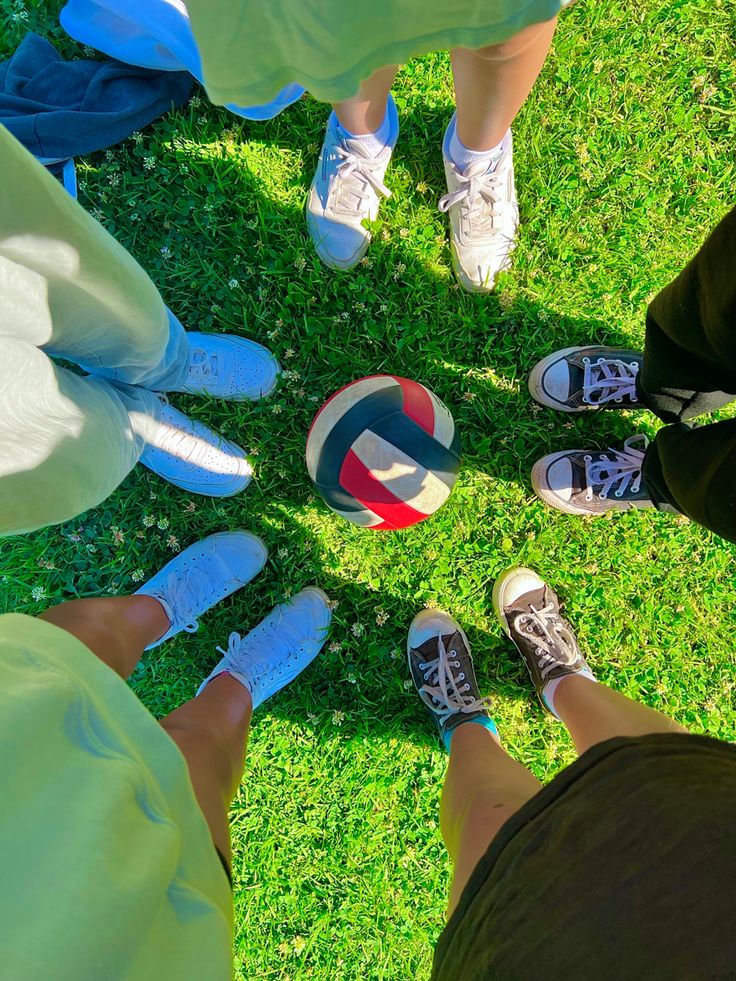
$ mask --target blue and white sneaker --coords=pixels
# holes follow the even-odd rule
[[[155,417],[131,413],[131,423],[136,433],[143,441],[143,450],[140,459],[142,464],[167,481],[189,492],[214,497],[232,496],[245,489],[252,477],[252,469],[243,450],[234,443],[218,435],[201,423],[190,418],[169,404],[164,396],[160,396],[160,407]]]
[[[176,391],[197,395],[203,394],[234,401],[257,400],[270,394],[274,389],[280,370],[279,364],[271,353],[263,346],[249,339],[229,335],[188,332],[190,351],[187,375],[182,384]]]
[[[151,596],[161,604],[171,624],[169,630],[146,649],[155,647],[182,631],[193,633],[198,629],[198,617],[252,580],[264,567],[268,554],[267,548],[258,537],[246,531],[239,530],[214,534],[189,546],[169,562],[150,580],[135,593]]]
[[[363,222],[376,220],[381,197],[389,197],[391,193],[383,182],[399,132],[398,116],[393,98],[389,95],[387,107],[390,129],[389,140],[379,153],[372,156],[360,139],[343,136],[335,112],[331,114],[317,168],[310,190],[306,208],[308,229],[319,256],[325,264],[331,267],[346,270],[357,264],[367,250],[371,237]]]
[[[307,587],[288,601],[277,606],[263,621],[244,637],[235,632],[230,635],[228,649],[217,648],[224,656],[199,688],[198,695],[209,682],[221,674],[227,673],[242,683],[251,694],[254,709],[292,681],[308,666],[321,650],[327,638],[332,612],[328,596],[318,587]]]
[[[497,729],[490,716],[491,698],[480,696],[468,640],[461,626],[449,614],[437,609],[427,609],[419,613],[410,625],[407,643],[409,670],[416,689],[436,727],[441,741],[448,751],[452,734],[458,725],[471,721],[478,722],[497,736]]]

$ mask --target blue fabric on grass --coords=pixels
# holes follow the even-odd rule
[[[61,25],[74,39],[127,63],[163,70],[186,70],[202,83],[201,59],[185,6],[180,0],[68,0],[60,15]],[[244,118],[257,121],[273,118],[303,95],[304,87],[291,83],[280,90],[272,101],[264,105],[242,106],[227,103],[226,109]]]
[[[45,160],[64,160],[117,144],[170,109],[187,102],[193,82],[189,73],[152,71],[114,61],[79,60],[64,61],[49,41],[35,34],[28,34],[10,59],[0,65],[0,122],[34,155]]]

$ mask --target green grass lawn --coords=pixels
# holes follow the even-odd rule
[[[446,902],[450,867],[438,829],[438,802],[446,763],[409,685],[404,653],[406,626],[420,607],[435,603],[454,613],[469,631],[482,687],[495,698],[495,717],[508,750],[546,781],[575,756],[561,725],[540,713],[523,670],[493,618],[489,596],[495,576],[512,562],[532,565],[558,588],[598,678],[699,731],[731,740],[734,726],[734,547],[683,519],[653,511],[585,521],[548,510],[531,492],[528,473],[537,456],[557,448],[620,441],[632,432],[654,433],[660,424],[651,414],[614,413],[570,420],[534,406],[525,383],[534,361],[560,346],[588,341],[640,346],[646,301],[676,273],[732,202],[736,134],[734,37],[736,8],[729,0],[616,0],[602,4],[584,0],[564,16],[543,75],[515,125],[515,158],[523,227],[513,267],[492,296],[468,296],[456,286],[450,268],[446,221],[435,206],[444,189],[440,142],[453,105],[447,55],[421,58],[402,69],[394,89],[403,129],[387,179],[394,195],[384,204],[367,260],[351,275],[322,268],[311,249],[302,212],[329,110],[306,99],[269,123],[248,123],[209,105],[204,94],[121,145],[79,162],[80,200],[148,270],[169,305],[190,328],[243,333],[270,346],[287,371],[277,395],[254,407],[178,398],[175,403],[252,450],[256,478],[244,496],[220,502],[186,496],[139,467],[103,505],[64,526],[0,543],[1,607],[33,614],[65,598],[131,591],[179,547],[216,530],[242,527],[262,535],[271,553],[261,577],[206,617],[197,636],[183,636],[145,657],[131,683],[146,706],[160,716],[193,694],[231,629],[246,630],[286,595],[317,582],[338,602],[330,643],[314,666],[255,716],[244,782],[233,807],[237,978],[401,979],[427,977]],[[338,386],[379,371],[407,375],[430,386],[448,404],[462,432],[465,466],[449,503],[435,518],[403,533],[370,533],[334,517],[311,490],[303,462],[306,430],[316,409]],[[8,55],[28,27],[53,38],[67,55],[80,52],[57,27],[58,2],[0,0],[0,55]]]

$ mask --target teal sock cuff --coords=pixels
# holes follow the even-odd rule
[[[460,723],[459,725],[473,723],[479,724],[490,731],[493,735],[499,738],[498,730],[494,721],[490,718],[486,716],[479,716],[467,720],[467,722]],[[453,728],[444,732],[443,739],[444,744],[448,754],[450,751],[451,740],[453,734],[459,726]]]

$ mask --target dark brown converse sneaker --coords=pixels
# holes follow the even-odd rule
[[[642,353],[631,350],[600,346],[563,348],[541,360],[533,369],[529,378],[529,389],[533,398],[542,405],[565,412],[581,412],[605,408],[645,408],[637,388],[637,380],[643,361]]]
[[[648,440],[644,434],[628,437],[621,449],[610,448],[605,452],[593,449],[574,449],[549,454],[537,461],[532,468],[531,481],[535,493],[547,504],[559,510],[572,514],[592,516],[614,509],[649,508],[656,506],[643,484],[642,472]]]
[[[429,609],[421,612],[414,619],[409,629],[407,648],[410,673],[420,697],[437,727],[440,738],[449,752],[451,734],[460,724],[471,721],[478,722],[497,735],[497,729],[489,715],[490,699],[480,697],[467,637],[459,624],[441,610]]]
[[[580,650],[571,626],[561,615],[559,599],[552,589],[532,570],[518,566],[502,574],[495,583],[493,591],[493,605],[502,627],[521,654],[542,705],[549,710],[543,694],[546,684],[571,674],[578,674],[593,679],[592,673]]]

